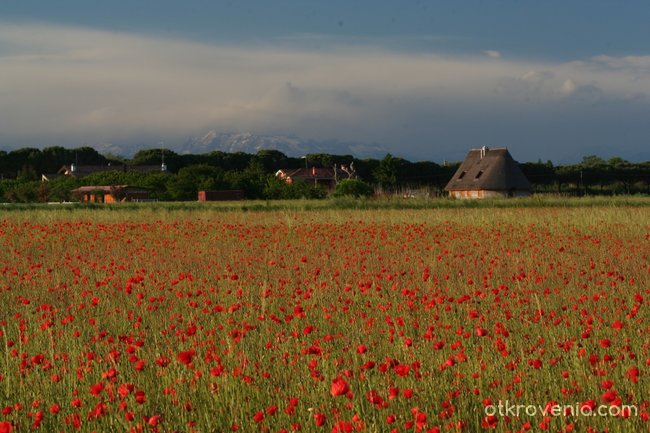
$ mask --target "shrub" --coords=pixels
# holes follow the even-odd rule
[[[267,181],[267,184],[264,191],[264,197],[267,199],[317,199],[324,198],[326,194],[322,188],[304,181],[299,180],[288,184],[274,176],[270,176]]]
[[[373,195],[374,191],[372,187],[364,182],[360,180],[356,179],[345,179],[337,184],[336,189],[333,195],[336,197],[348,196],[359,197],[369,197]]]

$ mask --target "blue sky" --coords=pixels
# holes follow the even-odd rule
[[[643,1],[408,1],[356,0],[309,1],[114,0],[110,2],[5,0],[0,5],[0,148],[7,149],[26,146],[131,144],[179,146],[188,138],[211,130],[265,134],[293,134],[309,139],[378,143],[397,156],[438,161],[461,159],[469,147],[507,146],[518,160],[578,161],[583,155],[619,156],[636,161],[650,159],[650,3]]]

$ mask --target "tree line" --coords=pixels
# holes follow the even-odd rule
[[[243,190],[249,199],[318,198],[326,196],[327,192],[311,184],[298,182],[288,185],[275,176],[276,170],[306,167],[329,167],[353,164],[358,185],[351,189],[349,182],[343,192],[373,191],[408,194],[412,191],[425,191],[427,195],[444,195],[444,187],[455,172],[461,162],[439,164],[429,161],[413,162],[388,154],[382,159],[356,158],[351,155],[311,154],[301,158],[290,157],[277,150],[261,150],[254,154],[215,151],[203,154],[180,154],[168,149],[142,149],[129,159],[102,154],[90,147],[71,149],[54,146],[42,149],[24,148],[11,151],[0,151],[0,202],[38,202],[75,200],[70,190],[83,185],[132,185],[151,189],[152,198],[163,200],[196,200],[198,190]],[[549,161],[520,163],[520,167],[532,184],[534,192],[579,195],[606,194],[650,194],[650,162],[633,163],[617,157],[606,160],[594,155],[584,157],[580,164],[556,165]],[[41,175],[58,172],[62,166],[70,164],[104,166],[125,164],[129,166],[161,166],[163,160],[167,170],[142,173],[135,171],[109,171],[96,173],[82,178],[68,177],[57,177],[47,182],[42,181]]]

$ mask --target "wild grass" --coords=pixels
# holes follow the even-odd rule
[[[333,206],[333,202],[142,204],[13,208],[0,217],[0,318],[2,414],[0,419],[17,431],[126,431],[195,432],[247,431],[498,431],[643,431],[647,425],[650,354],[647,302],[650,296],[650,217],[646,199],[561,200],[534,206],[534,201],[442,202],[447,206],[418,208],[412,200],[358,202],[360,209]],[[493,426],[487,424],[485,407],[501,400],[538,406],[594,402],[609,407],[630,404],[640,411],[631,417],[532,416],[498,417]],[[344,378],[351,392],[338,396],[332,387],[334,378]],[[317,426],[315,414],[324,416],[323,426]]]
[[[526,198],[501,198],[477,200],[463,200],[448,198],[406,198],[390,196],[370,198],[338,197],[321,200],[276,200],[268,201],[254,200],[199,203],[201,202],[155,202],[102,204],[60,203],[42,204],[38,203],[26,204],[3,204],[0,208],[3,212],[58,211],[67,214],[75,210],[130,211],[150,210],[163,212],[174,211],[215,211],[219,212],[276,211],[304,211],[333,209],[354,210],[427,209],[442,209],[541,208],[552,207],[567,208],[612,207],[650,207],[650,196],[599,196],[569,197],[553,195],[536,195]]]

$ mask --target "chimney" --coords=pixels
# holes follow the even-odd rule
[[[484,156],[485,158],[486,152],[490,149],[486,146],[483,146],[480,150],[481,153],[480,154],[481,160]]]

